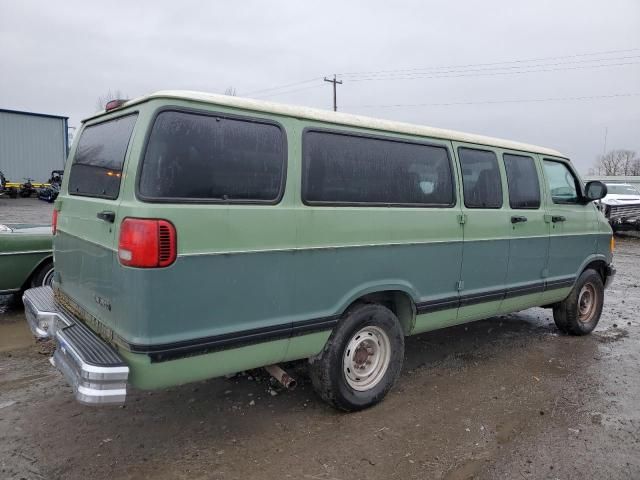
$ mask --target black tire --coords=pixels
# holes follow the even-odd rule
[[[32,288],[51,285],[51,282],[53,277],[54,267],[52,259],[48,259],[42,263],[34,273],[31,278],[30,287]]]
[[[348,310],[334,330],[321,353],[310,360],[310,374],[315,391],[322,399],[334,407],[346,411],[356,411],[370,407],[381,401],[393,386],[400,373],[404,356],[404,334],[397,318],[391,310],[379,304],[358,304]],[[358,358],[362,358],[361,353],[367,358],[360,365],[386,365],[386,369],[381,366],[379,370],[363,378],[357,378],[358,372],[349,370],[351,378],[347,377],[346,369]],[[369,381],[376,382],[370,386],[360,384],[354,389],[353,383]],[[388,358],[388,364],[384,361],[376,358]],[[358,347],[351,351],[356,343]],[[371,353],[375,349],[376,357]]]
[[[585,335],[591,333],[598,324],[602,311],[604,300],[604,287],[602,279],[599,273],[592,269],[587,269],[581,274],[568,297],[563,301],[554,306],[553,313],[555,323],[560,330],[571,335]]]

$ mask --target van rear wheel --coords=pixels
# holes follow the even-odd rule
[[[596,271],[592,269],[588,269],[581,274],[568,297],[554,307],[553,312],[554,320],[557,326],[562,331],[574,335],[585,335],[590,333],[597,326],[602,312],[604,297],[604,286],[600,274]]]
[[[338,325],[333,331],[322,352],[310,360],[310,374],[314,389],[321,398],[336,408],[347,411],[355,411],[370,407],[381,401],[392,387],[399,375],[404,357],[404,334],[397,318],[393,312],[384,306],[376,304],[359,304],[348,310]]]

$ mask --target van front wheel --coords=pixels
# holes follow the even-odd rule
[[[392,387],[399,375],[404,357],[404,335],[397,318],[388,308],[377,304],[359,304],[347,311],[345,315],[334,330],[321,353],[310,360],[310,374],[314,389],[321,398],[336,408],[347,411],[357,411],[371,406],[381,401]]]
[[[604,297],[604,288],[601,276],[598,272],[592,269],[588,269],[581,274],[568,297],[554,307],[553,312],[554,320],[557,326],[562,331],[574,335],[585,335],[590,333],[597,325],[602,312]]]

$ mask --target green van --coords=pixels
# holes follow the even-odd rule
[[[320,397],[339,409],[353,411],[378,403],[392,387],[402,368],[405,336],[538,306],[551,307],[559,330],[578,336],[594,330],[602,311],[604,288],[614,275],[612,229],[592,202],[607,193],[601,182],[582,183],[569,160],[555,150],[485,137],[344,114],[194,92],[164,91],[135,100],[110,102],[105,111],[84,121],[71,151],[53,218],[55,274],[53,285],[29,290],[24,295],[26,316],[35,334],[56,339],[57,347],[52,361],[73,386],[77,400],[87,404],[117,404],[125,401],[127,386],[151,390],[292,360],[309,359],[310,376]]]

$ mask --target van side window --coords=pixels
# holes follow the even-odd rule
[[[157,116],[148,141],[139,180],[139,193],[143,199],[158,200],[178,200],[198,202],[275,202],[281,197],[284,183],[285,161],[285,135],[277,125],[257,121],[176,111],[163,111]]]
[[[68,187],[70,195],[97,197],[109,199],[116,199],[119,193],[123,164],[130,139],[138,114],[131,114],[125,116],[88,126],[82,131],[71,167]]]
[[[545,159],[543,164],[553,203],[558,204],[575,204],[579,202],[579,193],[578,181],[569,168],[561,162]]]
[[[516,209],[536,209],[540,207],[540,187],[534,159],[528,156],[508,154],[504,154],[503,157],[507,178],[510,207]]]
[[[401,140],[376,138],[332,132],[309,130],[303,134],[303,177],[302,198],[306,204],[351,204],[406,205],[443,207],[452,206],[455,202],[451,162],[446,148]]]
[[[497,209],[501,208],[503,203],[501,177],[497,158],[494,152],[486,150],[482,150],[460,147],[458,151],[462,172],[464,196],[464,200],[466,208],[478,208]]]

